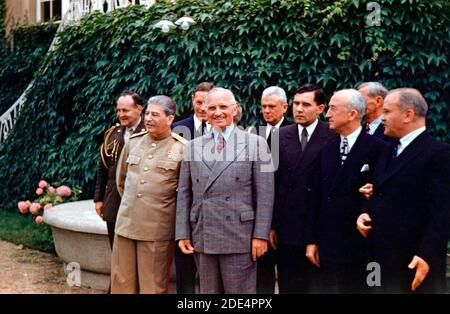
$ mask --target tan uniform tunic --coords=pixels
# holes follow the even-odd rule
[[[111,293],[168,293],[170,268],[173,252],[177,190],[178,184],[178,178],[185,140],[176,134],[169,134],[165,139],[154,141],[147,133],[140,136],[131,137],[128,143],[124,148],[117,166],[117,186],[122,199],[117,218],[116,229],[116,237],[113,249],[111,272]]]

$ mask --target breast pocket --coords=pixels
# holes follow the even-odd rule
[[[138,165],[140,162],[141,158],[139,156],[133,155],[129,155],[126,162],[127,162],[127,164],[131,166],[134,165]]]
[[[178,175],[178,165],[179,163],[175,161],[157,161],[156,163],[156,167],[158,171],[158,172],[169,177],[176,175]]]

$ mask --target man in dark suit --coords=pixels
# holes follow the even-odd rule
[[[118,99],[116,105],[117,116],[120,122],[110,128],[105,132],[104,141],[101,147],[100,158],[97,173],[94,201],[97,214],[106,222],[107,226],[108,236],[110,241],[111,249],[113,248],[114,234],[117,213],[120,205],[121,199],[116,187],[116,167],[121,152],[124,145],[129,139],[130,135],[145,132],[144,120],[140,118],[143,107],[143,100],[137,93],[131,92],[124,92]]]
[[[282,127],[293,124],[293,123],[284,116],[288,108],[287,97],[285,91],[281,88],[277,86],[272,86],[265,89],[262,94],[261,101],[262,112],[265,123],[257,128],[257,134],[266,139],[268,145],[272,150],[273,156],[278,161],[279,148],[278,144],[279,130]],[[275,267],[278,253],[269,246],[268,252],[259,259],[257,265],[257,294],[273,294],[275,289]],[[272,149],[272,142],[276,143]]]
[[[279,289],[280,293],[305,293],[311,291],[312,273],[316,272],[305,256],[306,241],[305,232],[307,223],[306,218],[307,203],[311,197],[311,190],[307,179],[307,174],[310,170],[312,164],[322,148],[333,135],[326,124],[318,119],[325,107],[325,94],[317,85],[305,84],[298,88],[294,95],[293,108],[293,114],[296,124],[286,126],[280,129],[279,142],[279,165],[275,175],[275,199],[272,228],[270,235],[272,248],[276,248],[278,255],[277,265]]]
[[[379,263],[381,274],[381,286],[372,289],[385,293],[407,293],[413,291],[425,293],[445,293],[445,280],[447,243],[449,239],[450,219],[450,146],[432,138],[426,130],[426,115],[428,106],[420,92],[410,88],[402,88],[390,91],[384,101],[382,120],[386,135],[398,140],[398,144],[389,152],[384,154],[379,166],[375,171],[373,193],[371,202],[366,213],[361,214],[357,221],[357,227],[364,236],[369,236],[372,252],[372,261]]]
[[[377,82],[365,82],[360,84],[357,88],[360,93],[365,97],[366,103],[366,108],[363,120],[363,125],[364,131],[368,134],[372,135],[381,139],[386,140],[391,142],[392,140],[384,135],[384,128],[381,122],[382,108],[384,99],[388,91],[381,83]]]
[[[207,93],[215,86],[211,83],[207,82],[202,82],[197,85],[194,90],[191,97],[194,111],[194,114],[187,118],[176,122],[172,124],[173,132],[177,133],[185,138],[185,139],[190,140],[203,135],[205,132],[209,132],[211,127],[207,121],[207,114],[205,104],[205,100]],[[192,255],[182,253],[178,245],[175,245],[175,252],[176,284],[178,294],[191,294],[195,293],[196,277],[196,272],[197,272],[194,259]]]
[[[214,88],[207,95],[208,120],[213,127],[213,131],[189,142],[185,151],[185,156],[182,162],[178,190],[176,226],[176,238],[183,253],[195,255],[200,281],[200,293],[256,293],[256,260],[267,251],[269,234],[273,207],[273,170],[270,153],[266,143],[261,137],[240,130],[233,121],[237,111],[236,102],[232,91],[221,88]]]
[[[207,92],[211,90],[214,86],[213,83],[207,82],[197,84],[191,96],[194,112],[194,114],[189,117],[174,123],[172,125],[173,132],[177,133],[185,138],[185,139],[190,140],[202,135],[207,131],[209,132],[211,127],[207,120],[207,115],[205,105],[205,99]]]
[[[358,233],[355,227],[355,220],[361,212],[365,202],[363,195],[359,193],[359,188],[372,180],[372,173],[382,151],[387,143],[363,132],[360,124],[365,110],[365,99],[361,93],[353,89],[336,91],[330,100],[326,117],[329,121],[330,129],[340,134],[324,146],[316,163],[311,181],[315,182],[312,189],[317,197],[314,202],[310,202],[310,212],[308,216],[311,222],[308,226],[308,242],[306,254],[312,263],[320,267],[320,291],[327,293],[359,293],[364,291],[365,283],[366,239]]]

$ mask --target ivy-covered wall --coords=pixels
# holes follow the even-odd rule
[[[450,44],[449,1],[380,0],[380,26],[368,25],[367,20],[375,11],[367,9],[366,2],[345,0],[336,1],[298,0],[227,0],[205,1],[179,0],[175,5],[161,1],[149,9],[139,6],[119,10],[109,14],[94,14],[83,19],[80,23],[67,28],[61,33],[58,47],[47,61],[49,65],[46,72],[38,74],[35,85],[12,133],[0,150],[0,208],[14,209],[16,200],[33,196],[35,183],[41,178],[84,186],[86,198],[92,195],[99,148],[104,130],[115,121],[115,99],[124,89],[132,89],[147,97],[157,94],[169,94],[176,100],[179,115],[188,113],[191,109],[189,94],[197,82],[207,80],[233,90],[244,109],[243,125],[256,124],[260,118],[259,100],[264,87],[277,84],[290,92],[300,83],[311,82],[321,85],[330,96],[335,89],[352,87],[359,82],[373,80],[380,81],[390,88],[406,86],[416,87],[424,93],[430,105],[428,124],[432,134],[448,142],[449,118],[448,102],[449,84],[448,48]],[[198,23],[186,32],[179,29],[165,35],[152,27],[155,23],[170,12],[180,18],[186,10]]]
[[[57,25],[53,23],[47,23],[38,25],[20,26],[12,29],[8,39],[0,49],[0,115],[4,113],[21,95],[31,81],[35,72],[38,68],[50,45],[56,31]]]
[[[6,20],[6,0],[0,0],[0,45],[4,44],[3,43],[5,34]],[[0,47],[1,49],[1,46]]]

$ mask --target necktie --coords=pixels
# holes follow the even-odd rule
[[[277,129],[273,126],[269,126],[269,125],[266,127],[270,128],[269,134],[267,138],[267,141],[269,149],[271,149],[271,137],[272,133]]]
[[[348,153],[349,146],[348,143],[348,139],[345,137],[344,137],[341,142],[340,152],[341,162],[341,166],[344,163],[347,157]]]
[[[206,127],[206,122],[202,121],[201,128],[201,133],[202,135],[205,134],[206,130],[207,130]]]
[[[219,132],[218,137],[217,152],[219,153],[223,150],[225,143],[222,133],[220,133]]]
[[[397,159],[398,150],[401,143],[400,142],[398,139],[395,139],[394,142],[394,146],[392,152],[391,159],[393,159],[393,161],[396,157]]]
[[[367,121],[364,127],[365,132],[368,133],[370,132],[370,129],[369,125],[370,125]]]
[[[307,145],[308,139],[308,133],[306,128],[303,128],[301,135],[300,144],[301,142],[302,152],[306,151],[305,150]]]

